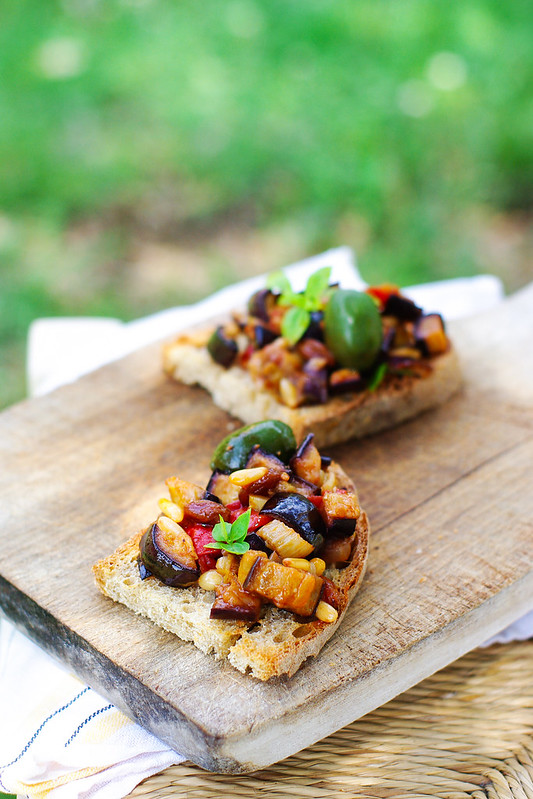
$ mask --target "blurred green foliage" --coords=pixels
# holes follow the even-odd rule
[[[126,256],[137,207],[156,206],[149,222],[157,228],[157,198],[165,197],[166,230],[208,229],[212,222],[246,209],[252,225],[260,230],[290,219],[303,231],[301,256],[341,243],[358,243],[363,251],[362,272],[370,279],[404,283],[472,273],[481,268],[468,221],[478,208],[530,210],[533,193],[533,80],[533,6],[529,0],[401,0],[364,0],[332,3],[321,0],[205,0],[200,4],[187,0],[62,0],[2,0],[0,35],[0,313],[0,334],[5,359],[21,362],[24,334],[32,317],[60,313],[110,313],[128,317],[151,309],[142,297],[127,297]],[[80,255],[64,248],[65,232],[83,219],[101,219],[105,232]],[[2,405],[22,395],[21,371],[3,382]],[[191,298],[178,287],[167,305]]]

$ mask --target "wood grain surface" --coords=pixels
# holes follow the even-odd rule
[[[214,406],[206,392],[172,383],[161,373],[159,346],[151,346],[39,399],[20,403],[0,415],[0,443],[3,467],[0,476],[0,607],[29,635],[145,727],[205,769],[230,772],[252,771],[286,757],[368,712],[477,645],[533,606],[533,346],[533,285],[506,301],[495,311],[454,324],[451,329],[466,375],[464,390],[444,406],[382,435],[337,447],[332,453],[353,477],[373,527],[368,575],[341,628],[316,659],[310,659],[292,679],[279,678],[263,684],[204,654],[99,594],[90,571],[93,563],[154,518],[167,475],[176,474],[197,482],[208,480],[210,454],[221,437],[239,424]]]

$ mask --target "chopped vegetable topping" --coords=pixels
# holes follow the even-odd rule
[[[217,448],[213,461],[214,469],[206,489],[176,477],[166,480],[171,499],[158,501],[161,514],[145,533],[140,544],[139,570],[141,579],[157,579],[174,588],[195,584],[203,591],[215,593],[210,618],[253,624],[260,618],[263,606],[269,603],[293,613],[331,623],[336,622],[339,600],[334,583],[328,577],[328,567],[341,568],[349,563],[357,537],[357,521],[361,513],[357,497],[342,470],[319,452],[310,433],[297,448],[289,427],[262,422],[237,430]]]
[[[245,369],[283,404],[293,409],[308,404],[322,404],[338,394],[377,390],[379,386],[405,377],[424,378],[432,371],[431,359],[447,351],[449,344],[442,319],[438,314],[427,314],[394,285],[371,286],[365,291],[346,290],[330,284],[331,269],[326,267],[310,275],[304,290],[296,293],[284,272],[273,273],[267,280],[267,286],[251,296],[245,317],[236,315],[226,327],[217,327],[207,347],[211,357],[224,368],[232,366]]]

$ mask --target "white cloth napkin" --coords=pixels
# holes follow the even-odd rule
[[[27,795],[33,798],[70,799],[89,797],[96,799],[119,799],[131,791],[143,779],[185,759],[134,723],[95,692],[66,671],[5,620],[0,620],[0,706],[2,710],[0,729],[0,790]],[[33,396],[41,395],[143,345],[172,335],[188,326],[218,313],[222,307],[234,307],[245,302],[252,292],[263,285],[265,277],[257,277],[228,288],[193,306],[170,309],[133,323],[123,323],[114,319],[59,318],[38,320],[32,324],[29,334],[27,363],[29,392]],[[503,292],[500,281],[490,275],[411,287],[404,292],[427,310],[438,311],[450,319],[489,309],[502,300]],[[342,247],[291,266],[288,274],[295,288],[302,287],[311,272],[325,265],[332,266],[334,278],[345,287],[360,288],[365,285],[355,266],[351,249]],[[533,612],[490,641],[522,640],[533,635]]]

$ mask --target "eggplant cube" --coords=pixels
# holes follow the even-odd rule
[[[243,588],[234,574],[226,576],[226,580],[215,588],[216,596],[210,612],[210,619],[223,619],[253,623],[258,620],[262,603],[260,597],[251,593]]]
[[[325,491],[323,495],[322,511],[327,525],[329,535],[340,537],[344,537],[351,536],[354,532],[357,520],[361,511],[355,495],[347,492]]]
[[[249,572],[245,582],[245,588],[280,608],[288,610],[302,616],[311,616],[314,612],[319,600],[323,584],[322,578],[305,571],[273,562],[265,558],[258,557]]]
[[[426,315],[420,317],[415,327],[415,335],[416,343],[423,355],[431,357],[446,352],[448,345],[443,319],[440,314],[434,313]]]
[[[318,485],[320,481],[321,471],[321,457],[319,452],[314,443],[314,438],[313,434],[309,434],[304,440],[293,457],[290,462],[290,466],[297,476],[310,483]]]

